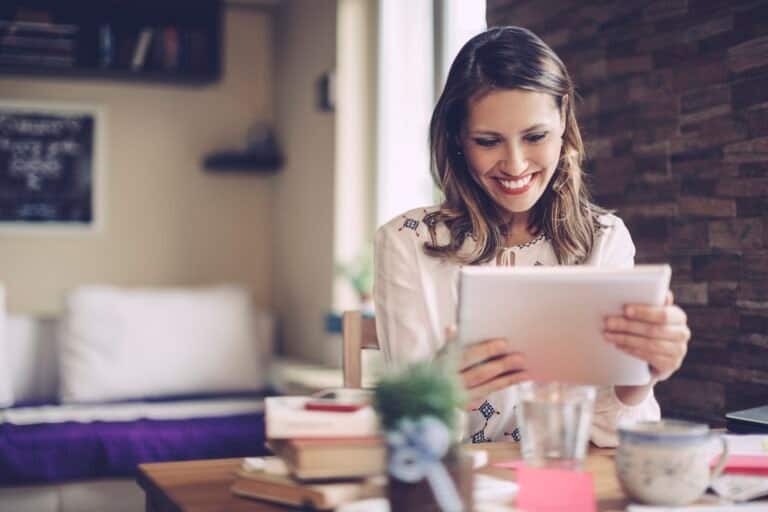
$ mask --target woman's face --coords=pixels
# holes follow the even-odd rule
[[[565,125],[564,120],[552,96],[544,93],[512,89],[492,91],[469,103],[468,115],[462,136],[463,149],[467,163],[476,180],[501,208],[510,213],[509,220],[524,212],[520,220],[527,220],[527,213],[543,194],[558,164]]]

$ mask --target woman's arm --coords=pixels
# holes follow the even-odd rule
[[[376,234],[374,248],[374,266],[375,272],[373,294],[375,306],[377,336],[387,364],[398,366],[411,362],[431,359],[441,347],[442,326],[439,339],[433,326],[438,320],[436,308],[428,306],[425,288],[430,286],[435,277],[424,271],[419,252],[427,232],[420,226],[423,232],[407,229],[399,229],[395,220],[379,228]]]
[[[427,234],[426,230],[420,231],[401,229],[391,222],[377,231],[375,243],[375,270],[374,293],[377,333],[387,363],[398,366],[413,361],[430,359],[440,352],[450,335],[445,328],[455,309],[455,304],[440,308],[440,300],[449,300],[458,264],[441,262],[423,254],[422,247]],[[470,408],[476,407],[491,393],[525,380],[523,355],[511,351],[505,340],[497,339],[478,343],[462,349],[457,357],[460,376],[469,396]]]

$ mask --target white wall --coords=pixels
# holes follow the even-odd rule
[[[275,289],[274,300],[279,316],[282,347],[287,354],[319,362],[334,363],[334,349],[324,334],[324,316],[332,305],[334,213],[334,146],[335,118],[333,113],[319,111],[317,107],[316,84],[321,75],[335,67],[336,49],[336,0],[284,0],[277,9],[275,29],[275,72],[276,119],[280,141],[286,157],[286,163],[274,182],[274,219],[273,252]]]

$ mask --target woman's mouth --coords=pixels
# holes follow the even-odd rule
[[[499,187],[498,187],[501,192],[508,195],[515,195],[525,193],[532,185],[539,172],[534,172],[517,179],[506,179],[496,178],[495,180]]]

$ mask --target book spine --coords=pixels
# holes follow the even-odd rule
[[[29,65],[59,67],[69,67],[74,65],[74,58],[71,56],[56,56],[34,55],[12,55],[0,54],[0,64],[7,65],[21,65],[19,66]]]
[[[166,70],[177,70],[179,66],[180,50],[179,32],[177,28],[173,26],[168,26],[163,29],[162,35],[163,49],[161,61],[161,67]]]
[[[74,47],[74,40],[66,38],[45,38],[13,35],[9,35],[0,38],[0,46],[11,48],[38,49],[54,49],[64,51],[72,51]]]
[[[59,24],[38,22],[16,21],[0,20],[0,36],[11,35],[53,36],[73,36],[79,32],[79,27],[75,25],[65,24]]]
[[[115,52],[114,47],[114,35],[111,26],[107,24],[99,26],[99,63],[102,68],[108,68],[113,65]]]
[[[142,69],[144,65],[149,47],[152,38],[153,30],[150,28],[143,28],[138,37],[131,64],[132,70],[137,71]]]

